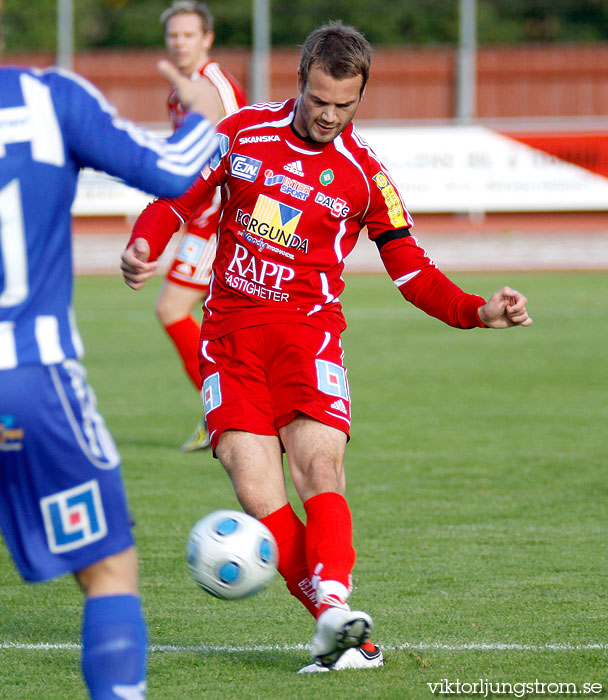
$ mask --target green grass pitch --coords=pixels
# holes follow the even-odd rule
[[[210,453],[183,455],[177,449],[200,417],[200,404],[152,314],[159,281],[135,294],[116,277],[80,277],[76,284],[76,308],[87,351],[85,363],[102,411],[120,447],[141,559],[142,594],[150,627],[149,694],[150,700],[301,700],[305,698],[395,700],[432,698],[430,682],[574,683],[582,694],[586,682],[608,687],[606,579],[608,575],[606,447],[608,365],[607,274],[515,274],[453,275],[462,287],[486,296],[506,282],[527,293],[534,324],[530,329],[457,331],[406,305],[385,275],[350,276],[343,299],[349,327],[344,339],[353,404],[353,436],[347,450],[346,468],[358,558],[351,603],[368,611],[375,619],[374,640],[385,648],[386,666],[379,671],[299,676],[295,672],[307,662],[313,622],[277,578],[258,597],[233,603],[214,600],[196,587],[185,571],[184,543],[192,523],[212,509],[237,506],[228,479]],[[80,593],[71,578],[35,586],[21,584],[2,543],[0,553],[0,696],[4,700],[78,700],[86,697],[79,670]],[[554,686],[528,697],[563,695]]]

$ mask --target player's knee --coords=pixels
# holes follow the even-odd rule
[[[246,513],[258,519],[262,518],[277,510],[285,504],[286,500],[286,496],[283,489],[268,488],[268,486],[256,480],[244,480],[233,481],[236,497]]]
[[[158,320],[162,325],[168,325],[174,321],[175,311],[174,306],[161,292],[155,304],[155,313]]]
[[[160,323],[165,327],[189,317],[192,313],[194,308],[200,303],[200,298],[196,296],[196,302],[187,294],[182,294],[172,290],[171,293],[162,291],[157,300],[155,306],[155,313]]]
[[[301,496],[304,500],[320,493],[327,492],[334,492],[343,494],[345,490],[345,476],[342,462],[323,455],[319,455],[310,460],[307,464],[296,468],[295,480],[300,486],[299,490]]]

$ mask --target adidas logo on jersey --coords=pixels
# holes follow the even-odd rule
[[[304,177],[304,173],[302,168],[302,164],[300,160],[296,160],[284,166],[284,170],[300,177]]]
[[[343,400],[342,399],[338,399],[338,400],[331,404],[331,408],[339,411],[346,414],[348,413],[346,406]]]

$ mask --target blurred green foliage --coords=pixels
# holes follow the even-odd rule
[[[331,19],[340,19],[361,29],[375,45],[396,46],[405,44],[422,45],[455,45],[458,38],[458,0],[374,0],[277,0],[271,0],[272,41],[275,46],[300,45],[312,28]],[[608,2],[604,0],[478,0],[478,35],[480,44],[511,44],[529,42],[581,42],[608,41]],[[169,2],[162,0],[75,0],[75,44],[77,50],[115,46],[146,47],[161,46],[163,41],[159,17]],[[56,0],[37,0],[31,3],[20,0],[0,0],[5,49],[9,51],[54,50],[56,42]],[[216,46],[245,46],[251,43],[252,0],[211,1],[207,3],[216,18]]]

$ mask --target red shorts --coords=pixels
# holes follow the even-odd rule
[[[340,338],[305,324],[277,323],[244,328],[217,339],[202,341],[201,372],[203,379],[202,395],[211,443],[215,449],[220,436],[225,430],[234,429],[262,435],[277,435],[280,428],[290,423],[300,412],[350,435],[350,395]]]
[[[220,200],[219,187],[215,193],[202,204],[188,221],[187,230],[180,243],[176,254],[166,275],[166,279],[178,285],[201,290],[207,296],[212,267],[216,252],[217,230],[219,222],[219,208]]]
[[[166,275],[166,279],[181,286],[208,291],[209,282],[216,249],[216,236],[214,232],[208,240],[196,234],[186,231],[176,254]]]

